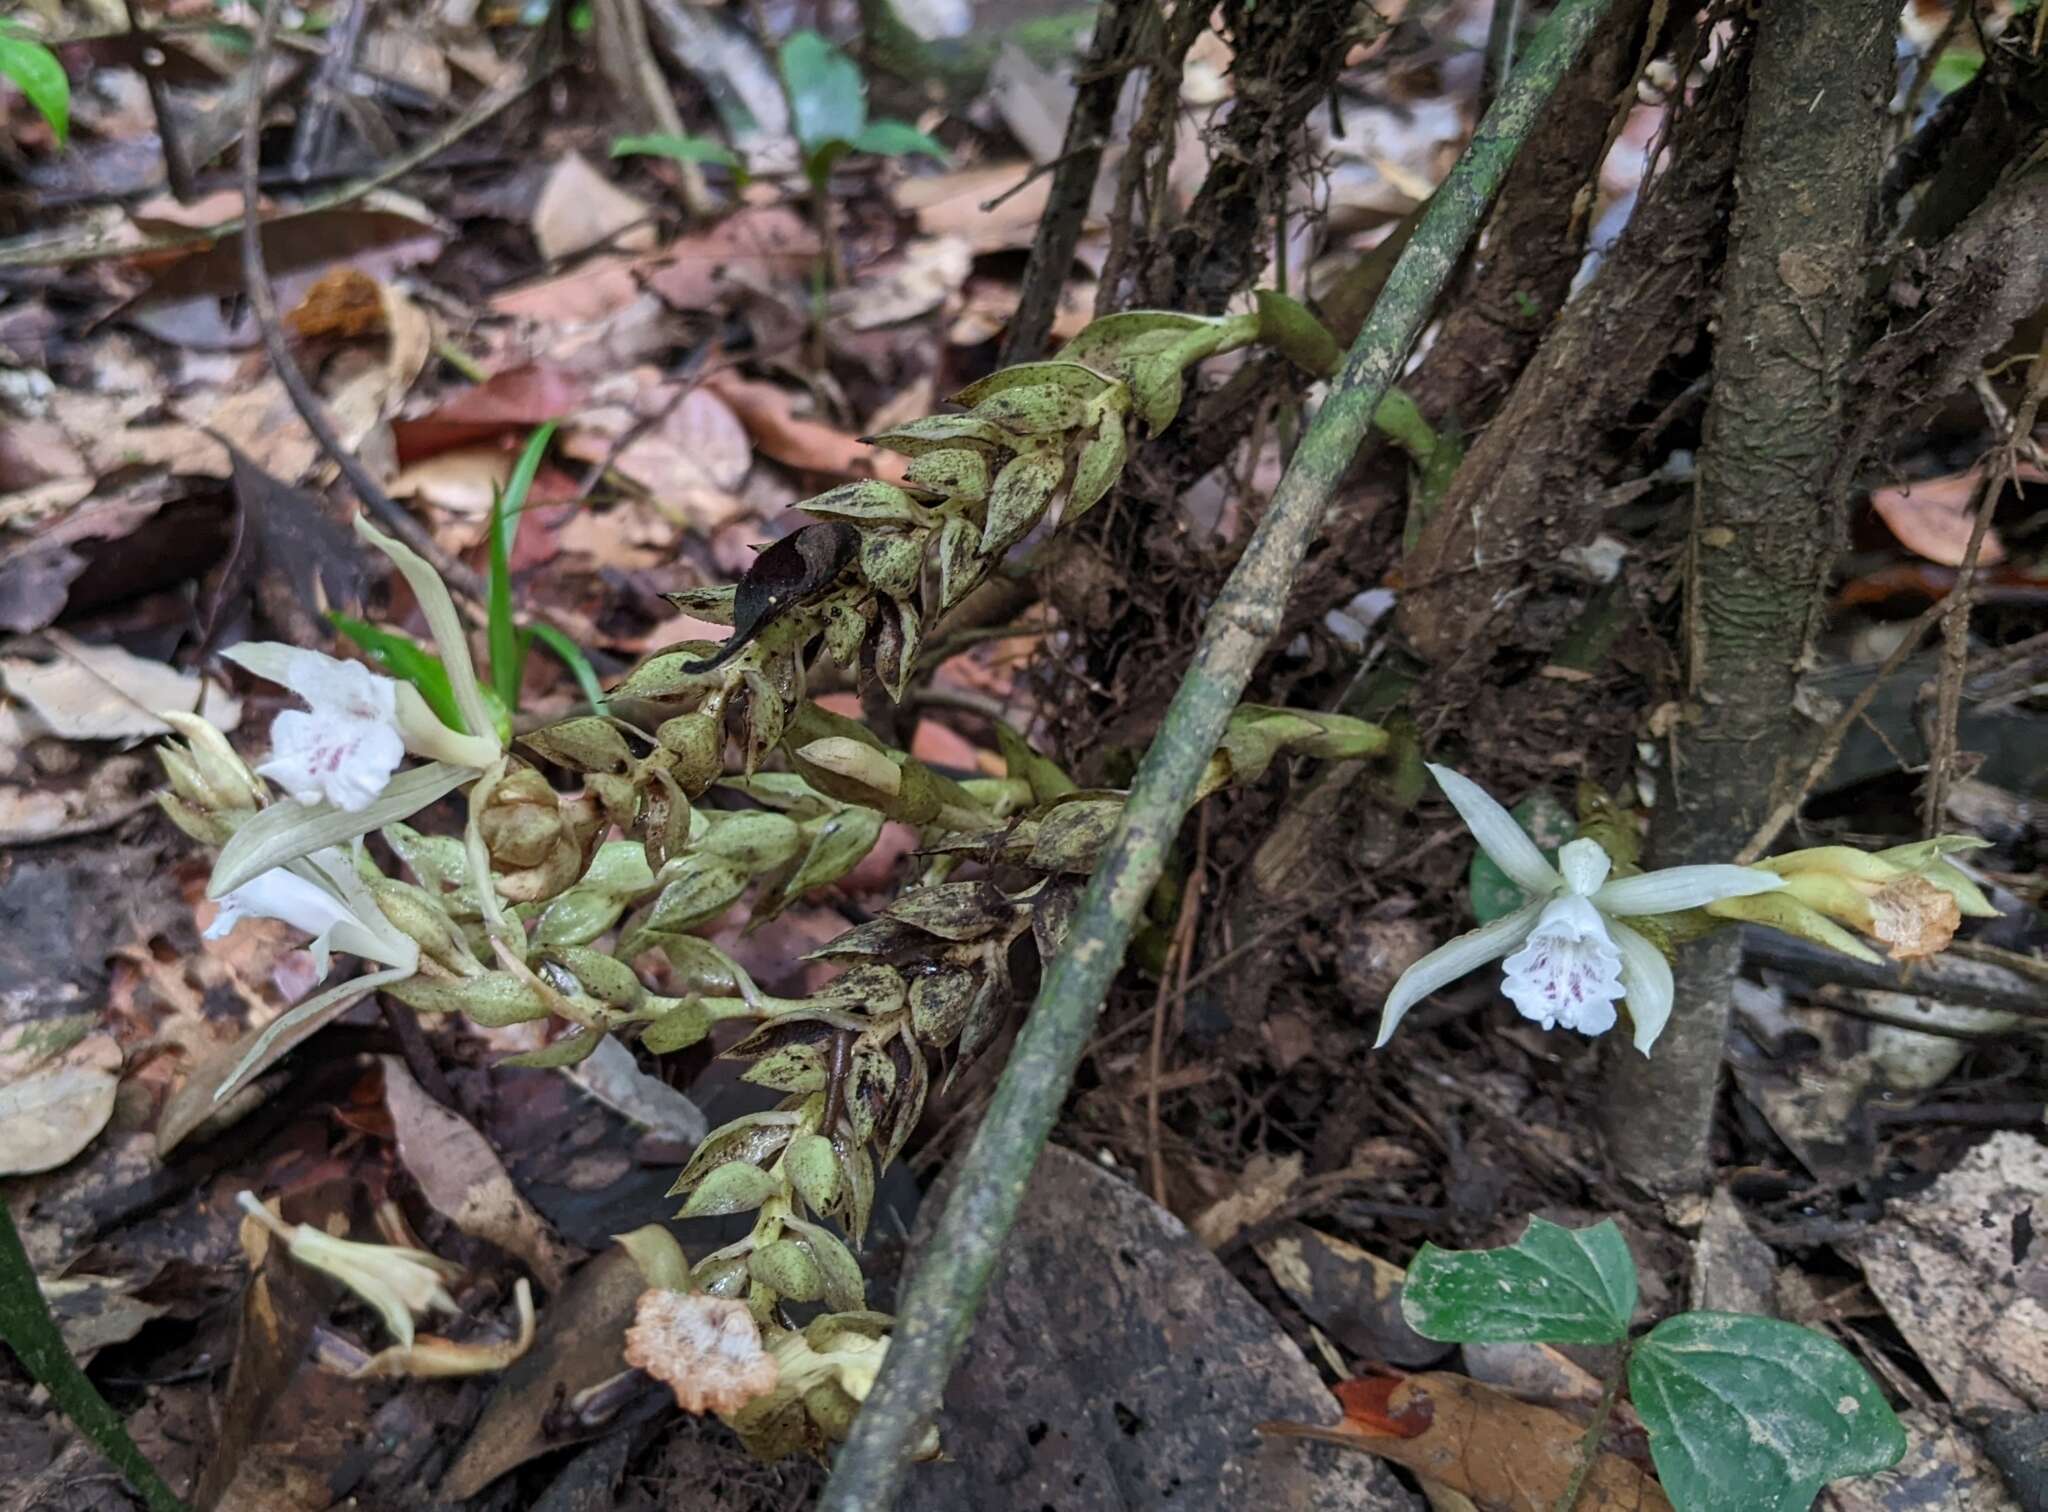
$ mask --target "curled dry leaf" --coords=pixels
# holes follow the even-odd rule
[[[1191,1222],[1192,1233],[1206,1246],[1214,1250],[1235,1237],[1239,1232],[1270,1217],[1289,1196],[1302,1177],[1303,1161],[1299,1153],[1278,1157],[1261,1154],[1249,1159],[1236,1190],[1215,1202]]]
[[[1944,566],[1960,566],[1975,522],[1969,505],[1984,476],[1983,463],[1965,471],[1874,490],[1871,496],[1872,509],[1905,547],[1928,560]],[[2007,552],[1995,529],[1989,529],[1979,549],[1979,563],[1985,566],[2004,562]],[[2048,473],[2023,463],[2017,470],[2022,483],[2048,482]]]
[[[579,154],[571,151],[558,161],[549,173],[532,213],[532,230],[542,256],[552,262],[609,242],[626,251],[651,251],[656,241],[648,205],[612,183]]]
[[[77,1156],[106,1125],[113,1111],[123,1055],[110,1035],[94,1033],[76,1037],[77,1019],[18,1026],[0,1037],[0,1071],[11,1065],[15,1074],[0,1084],[0,1175],[20,1175],[52,1170]]]
[[[471,1124],[427,1096],[398,1059],[383,1057],[386,1103],[392,1117],[400,1156],[431,1204],[467,1234],[487,1240],[525,1262],[552,1293],[561,1287],[571,1257],[533,1206],[519,1193],[495,1152]]]
[[[1961,913],[1956,897],[1921,876],[1910,875],[1888,884],[1871,897],[1872,932],[1886,947],[1893,960],[1911,960],[1936,955],[1948,945],[1961,922]]]
[[[639,1297],[633,1326],[626,1331],[626,1361],[671,1387],[685,1412],[730,1414],[775,1388],[780,1375],[776,1359],[764,1352],[757,1326],[745,1301],[652,1288]]]
[[[878,477],[893,482],[901,482],[907,461],[893,453],[874,450],[850,434],[819,421],[795,416],[791,396],[775,384],[745,379],[727,370],[707,377],[704,385],[727,403],[743,422],[759,450],[779,463],[805,471],[853,477]]]

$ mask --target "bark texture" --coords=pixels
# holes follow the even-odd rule
[[[1695,349],[1704,335],[1733,205],[1735,157],[1746,96],[1749,48],[1739,43],[1718,66],[1674,129],[1669,166],[1653,185],[1588,285],[1551,326],[1497,417],[1473,446],[1435,513],[1404,560],[1400,629],[1415,651],[1439,669],[1505,641],[1547,651],[1531,641],[1532,627],[1548,623],[1560,634],[1570,613],[1531,616],[1524,607],[1531,594],[1582,593],[1585,585],[1558,568],[1561,551],[1591,541],[1602,525],[1601,486],[1634,444],[1629,419],[1646,396],[1674,396],[1683,385],[1663,381]],[[1432,704],[1460,702],[1448,687]]]
[[[1652,842],[1657,864],[1727,859],[1770,810],[1800,736],[1793,696],[1843,521],[1836,471],[1868,243],[1883,157],[1884,109],[1892,78],[1892,7],[1888,0],[1776,0],[1762,8],[1738,169],[1738,192],[1691,535],[1687,601],[1688,715]],[[1620,1047],[1608,1099],[1610,1152],[1622,1175],[1655,1194],[1681,1192],[1703,1180],[1739,943],[1726,935],[1681,950],[1674,1017],[1653,1058]]]

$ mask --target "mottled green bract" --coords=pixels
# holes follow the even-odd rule
[[[1576,835],[1577,825],[1568,809],[1547,790],[1539,790],[1509,810],[1514,818],[1535,841],[1547,859],[1555,864],[1558,849]],[[1467,875],[1473,913],[1480,924],[1489,923],[1523,906],[1529,899],[1482,850],[1476,850]]]
[[[1841,1345],[1814,1330],[1762,1316],[1695,1311],[1666,1319],[1638,1343],[1629,1367],[1631,1397],[1650,1434],[1651,1451],[1663,1486],[1679,1512],[1805,1512],[1825,1482],[1845,1476],[1876,1473],[1897,1464],[1907,1448],[1905,1433],[1873,1381]]]
[[[1480,1251],[1444,1251],[1426,1243],[1410,1267],[1402,1298],[1403,1318],[1423,1337],[1449,1342],[1539,1341],[1609,1345],[1625,1340],[1637,1297],[1637,1277],[1629,1249],[1612,1219],[1583,1230],[1570,1230],[1533,1217],[1523,1237],[1510,1248]]]

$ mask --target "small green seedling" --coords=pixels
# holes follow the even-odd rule
[[[731,148],[711,138],[669,133],[622,136],[614,140],[610,149],[610,157],[617,158],[631,156],[657,156],[680,162],[700,164],[709,163],[725,167],[731,171],[736,185],[743,187],[751,180],[744,162]]]
[[[480,689],[502,742],[511,738],[511,716],[517,711],[525,661],[536,639],[564,661],[592,709],[603,714],[606,702],[593,666],[572,640],[550,625],[519,626],[513,610],[510,562],[521,514],[556,426],[552,422],[539,428],[528,440],[503,491],[495,494],[489,519],[490,565],[487,604],[488,683]],[[416,687],[433,712],[452,728],[470,734],[459,711],[446,668],[439,657],[403,635],[339,614],[330,614],[331,622],[395,677]]]
[[[842,262],[830,215],[828,185],[833,166],[850,151],[894,158],[922,154],[946,163],[947,152],[935,139],[909,123],[893,119],[870,120],[867,114],[866,85],[854,61],[815,31],[806,29],[794,33],[780,46],[779,67],[826,256],[826,281],[836,287],[843,282]]]
[[[1427,1338],[1455,1343],[1543,1342],[1617,1346],[1619,1352],[1601,1408],[1588,1433],[1581,1467],[1589,1467],[1623,1380],[1649,1435],[1651,1453],[1664,1490],[1678,1512],[1804,1512],[1829,1480],[1887,1470],[1906,1453],[1906,1434],[1874,1381],[1840,1343],[1814,1330],[1763,1316],[1703,1311],[1675,1314],[1632,1341],[1628,1333],[1637,1298],[1637,1273],[1626,1243],[1612,1220],[1578,1231],[1533,1218],[1522,1238],[1510,1248],[1452,1252],[1425,1245],[1410,1268],[1401,1306],[1408,1325]],[[1569,1506],[1584,1479],[1583,1470],[1565,1500]]]
[[[67,143],[70,121],[70,89],[66,71],[52,49],[0,22],[0,76],[12,81],[49,125],[60,148]]]

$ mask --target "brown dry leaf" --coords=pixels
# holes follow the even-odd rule
[[[387,486],[393,498],[415,498],[464,517],[481,519],[489,513],[494,496],[506,486],[516,465],[516,454],[495,444],[460,447],[444,451],[403,469]]]
[[[145,1325],[169,1310],[167,1306],[133,1297],[134,1282],[125,1278],[87,1274],[76,1274],[41,1278],[39,1284],[68,1349],[82,1366],[100,1349],[132,1339]]]
[[[30,844],[102,831],[151,806],[161,776],[154,764],[138,756],[117,756],[97,765],[83,785],[58,785],[44,781],[32,787],[0,786],[0,847]],[[0,759],[10,759],[12,754],[0,750]],[[0,710],[1,717],[14,711]]]
[[[2048,1247],[2037,1242],[2022,1250],[2014,1239],[2048,1190],[2048,1149],[2029,1133],[1996,1132],[1924,1193],[1894,1203],[1852,1248],[1873,1291],[1957,1411],[2048,1410]]]
[[[1296,1222],[1257,1246],[1255,1250],[1283,1291],[1334,1340],[1356,1357],[1410,1368],[1442,1361],[1453,1347],[1424,1338],[1409,1327],[1401,1313],[1401,1294],[1406,1272],[1401,1267],[1352,1244]]]
[[[729,1414],[776,1388],[780,1370],[774,1357],[763,1352],[759,1330],[745,1301],[657,1288],[646,1290],[637,1301],[633,1326],[625,1334],[624,1360],[669,1386],[684,1412]]]
[[[46,663],[19,658],[0,659],[0,684],[34,716],[26,722],[28,734],[46,733],[73,740],[130,739],[168,733],[170,728],[156,717],[159,710],[196,711],[219,728],[231,731],[238,725],[242,703],[215,684],[111,645],[90,645],[53,632],[49,636],[60,654]]]
[[[561,1296],[552,1300],[533,1347],[500,1379],[464,1445],[436,1491],[445,1502],[462,1502],[508,1471],[534,1457],[612,1430],[609,1420],[583,1427],[570,1418],[567,1431],[548,1431],[563,1419],[562,1404],[620,1373],[624,1333],[646,1284],[638,1266],[625,1249],[612,1245],[580,1269]]]
[[[1871,506],[1901,544],[1921,557],[1944,566],[1960,566],[1975,524],[1969,504],[1984,475],[1984,463],[1964,471],[1872,491]],[[2006,560],[2007,552],[1994,527],[1987,530],[1979,551],[1980,565],[1993,565]],[[2026,483],[2048,481],[2048,474],[2028,464],[2020,464],[2017,475]]]
[[[943,236],[913,242],[879,272],[864,276],[856,286],[833,293],[827,304],[831,317],[854,331],[865,331],[909,321],[941,309],[959,293],[971,269],[973,253],[970,243],[961,236]]]
[[[1557,1412],[1522,1402],[1463,1376],[1431,1371],[1398,1381],[1375,1378],[1341,1382],[1337,1393],[1347,1412],[1344,1426],[1331,1430],[1267,1424],[1267,1430],[1356,1447],[1390,1460],[1499,1512],[1552,1512],[1576,1470],[1583,1425]],[[1652,1476],[1617,1454],[1601,1453],[1577,1502],[1580,1512],[1673,1512],[1671,1504]]]
[[[759,450],[774,460],[800,470],[850,477],[879,477],[892,482],[902,481],[905,459],[873,448],[831,425],[794,415],[792,397],[777,385],[746,379],[727,370],[708,376],[704,385],[725,401],[742,420]]]
[[[1262,1153],[1253,1156],[1245,1165],[1236,1190],[1211,1205],[1189,1224],[1193,1233],[1207,1248],[1216,1249],[1246,1228],[1263,1221],[1279,1208],[1302,1179],[1303,1159],[1298,1152],[1278,1157]]]
[[[495,374],[481,383],[453,393],[424,416],[393,421],[392,431],[400,461],[406,465],[452,448],[496,439],[510,433],[522,433],[549,421],[562,419],[582,408],[588,401],[588,384],[583,376],[557,364],[533,361]]]
[[[573,1256],[513,1184],[502,1163],[481,1134],[463,1118],[429,1098],[399,1060],[383,1056],[386,1102],[394,1123],[399,1155],[431,1204],[466,1233],[489,1241],[525,1262],[550,1293],[559,1290]]]
[[[533,210],[531,225],[541,255],[551,263],[608,243],[628,252],[648,252],[655,246],[656,234],[649,205],[612,183],[577,152],[566,153],[550,171]]]
[[[929,235],[965,237],[976,253],[1029,246],[1048,203],[1051,180],[1046,174],[1024,183],[1033,170],[1028,162],[1018,161],[906,178],[894,185],[894,198],[899,209],[915,216],[920,230]],[[983,205],[1007,194],[999,203],[986,210]]]
[[[160,467],[171,473],[227,479],[232,471],[227,448],[194,424],[177,421],[157,421],[131,426],[130,421],[156,408],[158,400],[145,394],[100,395],[65,389],[53,396],[52,414],[82,453],[91,472],[101,476],[125,467]]]
[[[784,205],[745,208],[699,233],[679,239],[639,265],[646,270],[645,284],[673,309],[689,314],[717,308],[730,290],[730,280],[747,274],[746,282],[755,286],[803,278],[823,254],[814,226]]]
[[[50,1171],[76,1157],[104,1128],[112,1115],[123,1057],[112,1036],[95,1032],[29,1062],[18,1074],[0,1084],[0,1177]],[[30,1053],[38,1035],[50,1033],[49,1025],[29,1024],[0,1037],[0,1055],[17,1062]]]
[[[568,273],[495,296],[490,307],[501,315],[530,320],[550,328],[577,327],[601,322],[632,306],[642,293],[634,271],[642,260],[621,254],[595,257]]]

